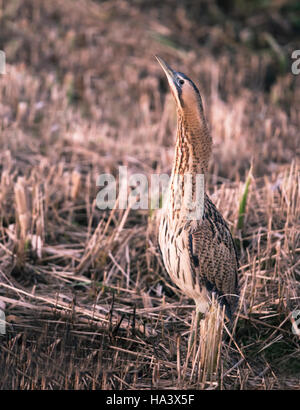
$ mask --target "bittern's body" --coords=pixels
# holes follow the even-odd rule
[[[167,76],[170,87],[177,105],[177,133],[174,164],[169,189],[161,217],[159,233],[159,243],[165,267],[169,275],[176,285],[188,296],[195,300],[197,311],[205,314],[209,309],[213,292],[220,305],[225,305],[226,316],[231,317],[238,300],[238,281],[237,277],[238,261],[234,243],[229,229],[223,218],[205,192],[205,178],[211,153],[212,141],[204,115],[200,94],[194,83],[183,74],[172,70],[162,59],[157,58]],[[202,202],[201,212],[195,212],[195,206]],[[202,184],[197,184],[198,175],[202,176]],[[188,202],[183,199],[187,194]]]

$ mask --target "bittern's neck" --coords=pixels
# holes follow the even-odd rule
[[[178,112],[177,136],[174,162],[171,179],[171,183],[169,209],[172,221],[183,221],[184,223],[189,220],[198,220],[202,218],[204,207],[205,183],[205,177],[208,167],[208,162],[210,157],[212,142],[204,116],[197,113],[184,113]]]
[[[205,118],[203,113],[194,112],[183,112],[178,109],[177,132],[174,164],[172,175],[197,174],[206,174],[211,153],[212,145],[212,141]]]

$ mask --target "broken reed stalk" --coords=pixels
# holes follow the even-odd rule
[[[199,334],[200,355],[199,360],[199,381],[204,384],[216,382],[218,379],[222,341],[225,311],[213,296],[211,305],[209,311],[204,318],[200,321]]]
[[[25,241],[29,233],[31,215],[29,209],[29,194],[26,186],[24,177],[19,177],[16,184],[14,188],[16,205],[16,216],[19,224],[20,230],[20,238]]]
[[[26,182],[24,177],[19,177],[16,184],[14,188],[16,207],[16,219],[20,228],[15,231],[19,232],[19,237],[17,240],[17,265],[22,266],[25,262],[25,255],[30,231],[31,215],[29,208],[29,194],[28,190],[26,186]]]
[[[188,375],[189,383],[195,385],[200,389],[216,387],[220,376],[220,363],[224,324],[225,318],[225,308],[221,307],[213,295],[210,308],[204,318],[202,313],[196,311],[192,319],[190,336],[189,337],[186,358],[182,368],[182,378],[185,379]],[[188,372],[189,362],[191,366],[191,372]]]
[[[79,172],[80,171],[76,169],[72,172],[71,179],[71,188],[70,195],[72,200],[76,200],[77,197],[79,193],[81,184],[81,173]]]

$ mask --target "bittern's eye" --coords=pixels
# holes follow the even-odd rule
[[[184,84],[184,80],[182,79],[180,79],[179,82],[182,86]]]

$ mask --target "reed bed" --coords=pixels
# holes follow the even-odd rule
[[[45,2],[41,0],[12,0],[0,2],[1,24],[0,48],[6,52],[7,74],[0,76],[0,305],[6,317],[6,335],[0,335],[0,389],[300,389],[300,355],[296,313],[299,308],[300,239],[299,168],[299,77],[291,74],[288,57],[300,34],[289,18],[293,4],[281,2],[266,10],[262,6],[246,12],[233,1],[230,16],[217,1],[205,2],[187,1],[185,7],[169,0],[159,6],[157,2],[70,0]],[[174,104],[165,84],[161,71],[154,58],[155,54],[162,55],[174,68],[186,73],[200,86],[214,143],[207,186],[209,193],[229,224],[240,254],[241,303],[232,325],[225,326],[219,340],[217,362],[205,369],[208,341],[191,342],[194,319],[194,304],[174,287],[164,271],[156,240],[158,211],[126,209],[99,210],[96,205],[97,176],[102,173],[117,175],[119,165],[127,166],[129,174],[171,173],[176,117]]]

